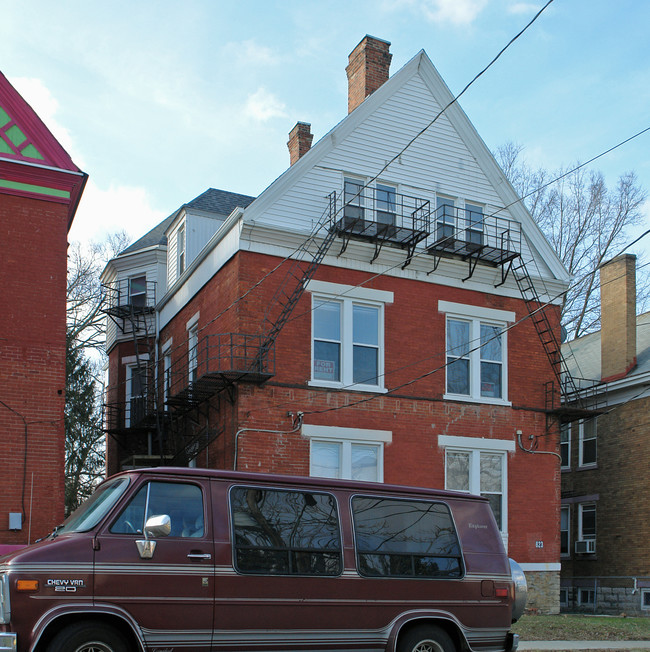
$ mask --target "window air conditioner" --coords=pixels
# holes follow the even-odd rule
[[[579,554],[592,554],[596,552],[596,540],[579,540],[575,542],[575,552]]]

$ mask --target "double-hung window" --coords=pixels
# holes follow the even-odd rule
[[[146,307],[147,295],[146,275],[129,278],[129,295],[130,305],[137,307]]]
[[[383,482],[383,454],[384,444],[392,442],[392,432],[331,426],[320,426],[303,424],[302,435],[310,440],[310,476],[378,482]]]
[[[483,240],[484,236],[484,217],[483,208],[480,206],[466,203],[465,208],[466,223],[465,228],[465,239],[467,243],[474,245],[480,246],[484,244]]]
[[[439,310],[446,313],[446,398],[502,403],[507,401],[507,361],[506,328],[508,322],[514,321],[514,313],[504,311],[439,301]]]
[[[455,216],[456,209],[455,208],[454,199],[438,196],[436,202],[436,241],[445,240],[448,245],[453,246],[453,241],[455,234],[455,225],[456,221]]]
[[[563,423],[560,427],[560,445],[561,469],[570,469],[571,463],[571,458],[570,454],[571,450],[571,423]]]
[[[505,538],[507,531],[507,452],[514,452],[514,441],[482,439],[478,447],[476,438],[440,435],[438,444],[445,448],[445,489],[464,492],[485,496],[489,502],[499,529]]]
[[[312,281],[307,288],[312,293],[312,359],[310,384],[333,387],[347,387],[383,391],[383,337],[384,303],[392,300],[392,293],[382,291],[316,281]]]
[[[179,227],[177,234],[177,276],[180,277],[185,270],[186,266],[186,230],[184,224]]]
[[[561,556],[566,557],[570,556],[570,543],[571,539],[570,534],[570,505],[562,505],[561,508],[560,535],[560,550]]]
[[[597,462],[597,419],[596,417],[579,421],[579,465],[582,467],[595,466]]]
[[[578,511],[578,525],[579,533],[578,538],[581,540],[596,540],[596,503],[580,503]]]

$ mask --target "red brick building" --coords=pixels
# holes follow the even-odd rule
[[[646,499],[650,488],[650,457],[647,452],[650,439],[649,409],[650,353],[650,313],[636,315],[636,256],[622,255],[601,266],[601,329],[562,346],[572,373],[594,380],[586,398],[595,415],[566,425],[562,432],[561,561],[561,607],[574,612],[639,615],[650,615],[650,553],[646,537],[650,520],[650,505]]]
[[[87,176],[81,172],[31,108],[0,73],[0,242],[2,264],[0,268],[0,301],[3,306],[0,333],[0,477],[2,481],[2,499],[0,503],[0,544],[25,544],[46,533],[62,520],[64,511],[64,428],[67,237]]]
[[[441,487],[488,496],[509,554],[523,564],[531,585],[531,605],[545,611],[559,610],[559,428],[550,407],[557,396],[559,304],[551,302],[567,285],[568,275],[471,124],[423,51],[389,78],[389,43],[366,36],[349,57],[349,115],[313,146],[310,125],[298,122],[289,139],[291,167],[257,198],[211,189],[182,207],[108,265],[103,276],[109,295],[107,427],[110,471],[146,464],[184,464]],[[540,300],[552,303],[539,312]]]

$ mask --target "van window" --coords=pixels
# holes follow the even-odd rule
[[[171,518],[171,537],[202,537],[204,533],[204,515],[202,491],[198,485],[185,483],[150,482],[144,484],[125,508],[110,529],[110,533],[123,534],[143,533],[146,520],[152,516],[165,514]]]
[[[358,567],[360,574],[367,576],[457,578],[462,576],[461,550],[448,507],[444,504],[424,501],[391,499],[371,497],[355,497],[352,501],[353,517]]]
[[[243,573],[289,575],[338,575],[341,571],[341,537],[336,502],[332,495],[298,491],[287,491],[245,487],[233,487],[230,497],[236,570]]]

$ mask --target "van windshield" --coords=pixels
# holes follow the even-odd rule
[[[100,486],[95,493],[67,518],[62,527],[56,531],[56,535],[64,533],[88,531],[94,527],[108,512],[116,503],[124,493],[129,483],[127,476],[110,480]]]

